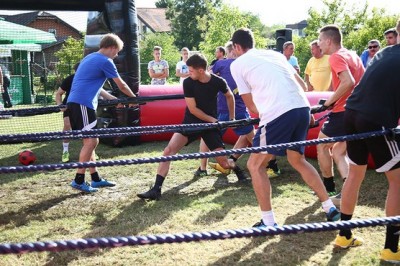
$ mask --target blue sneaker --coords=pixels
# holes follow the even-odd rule
[[[111,187],[113,187],[117,184],[115,182],[109,181],[105,179],[100,179],[100,181],[91,181],[91,186],[94,188]]]
[[[262,229],[264,228],[267,228],[268,226],[264,224],[263,220],[261,218],[260,222],[258,222],[251,227],[255,228]],[[273,226],[273,227],[277,227],[278,226],[276,222]]]
[[[78,190],[83,192],[90,193],[96,192],[99,190],[96,188],[94,188],[87,183],[85,182],[82,184],[77,184],[74,179],[71,184],[70,183],[71,187]]]
[[[330,221],[339,221],[340,219],[340,213],[335,207],[331,207],[329,211],[326,215],[328,223]]]

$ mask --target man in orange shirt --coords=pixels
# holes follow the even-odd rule
[[[335,25],[329,25],[324,27],[320,30],[318,42],[323,54],[330,55],[329,61],[332,73],[332,87],[334,92],[319,109],[318,111],[323,111],[331,108],[332,110],[327,120],[322,127],[318,137],[319,139],[346,135],[346,131],[344,125],[344,107],[347,99],[351,94],[354,88],[359,82],[364,72],[364,68],[361,60],[356,53],[351,52],[342,46],[342,34],[339,28]],[[334,181],[333,160],[336,164],[343,181],[347,178],[349,170],[349,163],[346,157],[346,142],[337,142],[335,143],[320,144],[317,146],[318,160],[325,187],[331,196],[337,196],[334,202],[340,204],[340,194],[337,193]]]

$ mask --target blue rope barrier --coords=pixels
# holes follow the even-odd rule
[[[248,119],[243,119],[239,120],[214,123],[203,123],[189,124],[171,125],[149,126],[129,127],[107,128],[103,128],[88,130],[77,130],[65,131],[49,132],[37,133],[15,134],[0,135],[0,144],[4,144],[13,143],[46,141],[60,139],[71,139],[94,138],[104,138],[122,136],[136,136],[148,134],[157,134],[171,132],[188,132],[215,129],[224,129],[230,127],[235,127],[258,124],[259,120],[258,118],[250,118]]]
[[[148,158],[126,159],[91,162],[79,162],[60,164],[50,164],[21,166],[14,166],[0,167],[0,173],[13,173],[24,172],[51,171],[65,169],[70,169],[94,167],[101,167],[119,165],[119,166],[128,165],[174,161],[192,159],[208,158],[236,154],[244,154],[256,152],[256,153],[271,150],[279,150],[311,145],[316,145],[322,143],[327,143],[347,141],[381,136],[390,134],[391,135],[398,132],[391,129],[363,133],[344,136],[310,140],[287,143],[266,146],[217,151],[186,154],[181,154]]]
[[[49,241],[25,243],[8,243],[0,245],[0,254],[21,254],[31,252],[42,252],[46,251],[53,252],[57,252],[71,250],[80,250],[98,248],[111,248],[127,246],[149,245],[156,244],[184,243],[215,240],[221,240],[248,237],[273,236],[283,234],[289,234],[306,233],[365,227],[377,226],[400,223],[400,216],[393,216],[395,217],[375,218],[369,219],[332,222],[311,223],[286,225],[275,227],[270,226],[262,229],[255,228],[235,229],[214,231],[202,232],[193,232],[174,234],[167,234],[140,236],[112,237],[91,238],[70,240]]]

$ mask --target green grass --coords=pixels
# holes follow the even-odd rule
[[[85,195],[71,189],[69,185],[74,175],[75,170],[11,174],[1,174],[0,182],[0,243],[9,243],[84,238],[158,234],[245,228],[250,227],[260,219],[260,212],[251,185],[238,185],[233,174],[226,177],[210,170],[211,175],[203,178],[194,178],[193,173],[198,166],[198,160],[173,161],[171,170],[163,188],[163,195],[160,201],[146,202],[137,198],[136,193],[146,191],[154,181],[157,164],[104,167],[98,169],[104,177],[119,182],[115,188],[103,189],[92,195]],[[365,246],[337,253],[333,252],[332,243],[337,232],[313,233],[199,242],[195,243],[154,245],[53,253],[47,252],[0,256],[0,265],[380,265],[379,253],[384,243],[384,227],[371,227],[354,230],[356,234],[365,239]],[[325,221],[325,216],[317,199],[295,171],[288,165],[285,158],[279,158],[279,164],[283,171],[282,176],[271,180],[273,191],[273,206],[279,225]],[[387,183],[383,175],[369,171],[362,187],[359,201],[354,218],[384,217],[384,207]],[[62,148],[60,140],[51,142],[2,145],[0,152],[0,166],[18,165],[17,152],[28,147],[38,156],[37,164],[60,162]],[[96,149],[102,160],[112,160],[124,158],[138,158],[160,156],[167,142],[153,142],[129,147],[117,148],[101,145]],[[78,139],[70,144],[71,159],[77,161],[81,143]],[[198,142],[183,149],[181,153],[198,152]],[[238,161],[241,166],[245,166],[248,155]],[[315,166],[316,160],[310,160]]]

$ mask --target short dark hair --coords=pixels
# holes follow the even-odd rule
[[[341,44],[342,42],[342,34],[340,28],[336,25],[328,25],[323,27],[318,31],[321,33],[323,33],[336,44]]]
[[[385,36],[392,33],[395,35],[393,36],[397,36],[398,35],[396,29],[395,28],[391,28],[387,30],[384,32],[384,34]]]
[[[199,53],[195,53],[197,54],[193,54],[186,62],[186,65],[195,69],[204,69],[204,71],[207,67],[207,63],[208,63],[206,58],[201,54]]]
[[[254,36],[251,30],[247,28],[243,28],[236,30],[232,36],[231,40],[233,44],[239,44],[242,48],[246,49],[250,49],[254,48],[255,44]]]
[[[225,47],[221,46],[218,46],[217,48],[225,57],[226,52]]]

